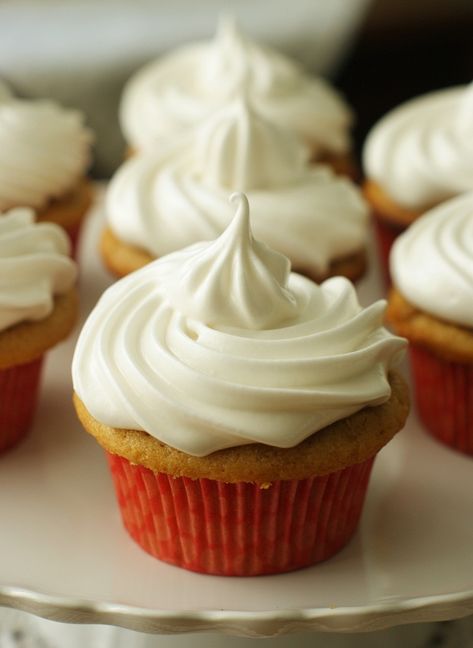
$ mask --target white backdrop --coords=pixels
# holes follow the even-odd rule
[[[176,44],[191,40],[211,37],[215,31],[219,14],[224,11],[234,14],[243,30],[253,37],[276,46],[303,62],[310,70],[330,76],[338,65],[364,17],[371,0],[159,0],[28,0],[0,1],[0,77],[10,82],[19,94],[29,97],[51,97],[66,105],[78,107],[84,111],[97,136],[96,171],[103,176],[109,175],[121,160],[123,145],[117,123],[117,105],[124,82],[134,70],[148,60]]]

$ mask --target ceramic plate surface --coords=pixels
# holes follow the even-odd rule
[[[61,621],[113,624],[147,632],[175,633],[205,630],[248,636],[268,636],[302,630],[357,631],[380,629],[403,623],[454,618],[473,613],[473,461],[436,443],[423,433],[414,415],[410,417],[407,427],[378,455],[360,527],[352,542],[335,557],[321,565],[285,575],[255,578],[222,578],[195,574],[156,561],[137,547],[122,528],[104,456],[95,441],[83,432],[74,415],[71,400],[70,364],[76,336],[49,354],[38,415],[32,433],[20,446],[0,458],[0,603]],[[100,204],[90,214],[82,242],[81,267],[82,321],[111,280],[98,262],[97,243],[101,226]],[[366,304],[382,295],[373,253],[370,274],[360,285],[361,301]]]

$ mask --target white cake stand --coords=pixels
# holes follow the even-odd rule
[[[38,415],[30,437],[0,459],[0,604],[59,621],[116,625],[148,633],[218,632],[248,637],[273,636],[303,630],[345,632],[377,630],[407,623],[458,618],[473,613],[473,461],[444,447],[426,436],[413,414],[404,430],[381,452],[376,462],[360,528],[352,542],[334,558],[315,567],[284,575],[255,578],[226,578],[198,575],[160,562],[147,555],[131,541],[122,527],[104,457],[96,442],[83,432],[75,418],[71,402],[70,364],[76,336],[49,354]],[[81,259],[82,321],[110,280],[98,261],[97,243],[102,221],[99,205],[91,213],[82,242]],[[366,304],[381,295],[376,261],[371,251],[371,273],[360,285],[361,300]]]

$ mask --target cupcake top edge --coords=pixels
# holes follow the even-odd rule
[[[69,256],[70,249],[69,239],[63,229],[52,223],[36,223],[33,210],[26,208],[17,208],[0,215],[0,332],[19,323],[26,321],[36,321],[46,318],[53,310],[55,296],[67,293],[73,286],[77,277],[77,265]]]
[[[245,195],[238,194],[232,198],[238,213],[218,239],[196,244],[162,258],[117,282],[105,292],[81,330],[72,365],[74,390],[94,419],[111,427],[145,431],[167,445],[191,455],[203,456],[224,448],[257,442],[278,447],[291,447],[336,420],[344,418],[366,406],[375,406],[388,400],[391,392],[387,374],[405,348],[405,340],[390,334],[382,324],[385,303],[381,301],[363,310],[359,304],[352,283],[338,276],[319,285],[290,271],[290,260],[253,237],[249,224],[249,206]]]
[[[227,18],[221,20],[214,40],[179,47],[137,71],[125,85],[120,106],[120,124],[127,140],[136,149],[152,148],[161,140],[193,126],[216,109],[237,96],[250,96],[259,109],[269,118],[285,127],[293,130],[309,142],[315,150],[339,154],[349,152],[351,145],[349,133],[353,115],[342,98],[327,82],[303,72],[302,68],[289,58],[274,50],[252,41],[238,29],[234,21]]]
[[[462,193],[473,189],[473,148],[472,144],[473,122],[473,83],[467,85],[440,90],[412,99],[389,112],[376,124],[368,135],[363,152],[363,164],[365,175],[379,185],[389,197],[405,208],[422,210]]]
[[[410,303],[433,316],[458,325],[473,328],[473,192],[469,192],[443,203],[427,212],[414,223],[395,241],[390,258],[390,267],[393,284]]]

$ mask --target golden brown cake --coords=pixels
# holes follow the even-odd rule
[[[173,477],[187,477],[191,479],[203,479],[220,480],[226,483],[253,482],[267,485],[278,480],[299,480],[335,472],[370,459],[404,426],[409,410],[408,388],[400,374],[393,372],[390,376],[392,394],[388,401],[376,407],[365,408],[346,418],[333,423],[291,448],[280,448],[259,444],[244,445],[218,451],[203,457],[192,456],[170,447],[143,431],[112,428],[101,423],[91,416],[78,396],[74,394],[74,403],[79,418],[86,431],[92,435],[107,452],[126,458],[129,462],[143,466],[156,473],[165,473]]]
[[[407,338],[412,344],[421,346],[448,361],[464,363],[473,362],[473,327],[461,326],[432,315],[412,305],[397,290],[391,289],[386,316],[387,321],[396,331],[400,335]]]
[[[156,259],[143,249],[125,243],[115,236],[111,228],[107,227],[102,232],[100,243],[100,253],[106,267],[111,273],[120,278],[143,267]],[[353,254],[331,261],[328,270],[324,273],[315,274],[311,268],[299,267],[295,266],[294,271],[304,275],[319,283],[333,276],[343,276],[353,281],[360,279],[365,273],[367,265],[366,252],[362,250]]]
[[[37,218],[38,222],[52,222],[62,227],[68,234],[71,241],[71,250],[74,257],[75,255],[80,231],[83,221],[89,210],[92,204],[94,196],[94,188],[92,182],[84,178],[76,187],[61,198],[51,200],[47,205],[38,211]]]
[[[74,287],[66,293],[57,297],[54,301],[54,306],[52,312],[44,318],[37,321],[25,321],[0,331],[0,370],[9,368],[15,365],[22,365],[32,361],[43,355],[47,350],[53,347],[68,336],[76,323],[78,315],[78,297],[76,289]]]

